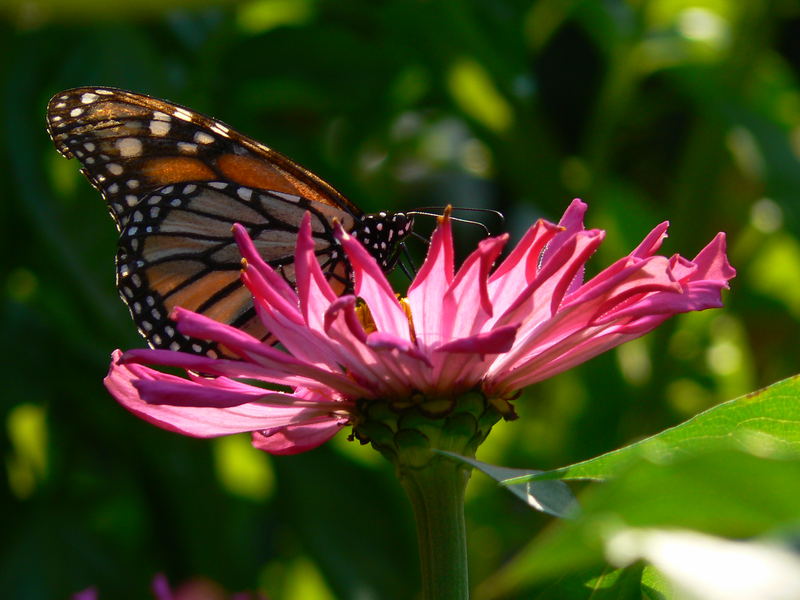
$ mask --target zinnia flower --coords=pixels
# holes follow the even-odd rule
[[[244,258],[242,278],[252,294],[259,317],[283,348],[270,346],[233,327],[179,308],[172,315],[183,334],[216,342],[241,359],[212,358],[164,350],[115,351],[105,386],[124,407],[155,425],[187,435],[205,437],[252,431],[254,446],[274,454],[292,454],[316,447],[350,424],[362,440],[380,438],[380,428],[373,427],[377,406],[389,405],[395,416],[409,406],[434,419],[458,413],[463,398],[478,398],[482,406],[470,413],[479,421],[488,409],[498,416],[475,426],[469,448],[474,450],[499,416],[514,418],[511,401],[522,388],[566,370],[624,342],[647,333],[674,314],[721,306],[721,290],[736,273],[726,259],[724,233],[720,233],[692,260],[657,255],[669,223],[657,225],[635,250],[584,283],[584,265],[604,239],[604,231],[584,228],[585,203],[575,199],[557,225],[540,219],[496,268],[492,269],[509,236],[484,239],[456,271],[450,222],[445,214],[432,237],[427,257],[411,283],[406,300],[399,300],[376,262],[356,239],[339,229],[337,235],[353,269],[355,294],[336,297],[316,261],[308,217],[302,225],[296,248],[296,290],[261,259],[243,227],[235,226],[234,234]],[[144,364],[185,368],[189,378],[163,373]]]

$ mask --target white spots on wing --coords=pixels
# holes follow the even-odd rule
[[[200,144],[204,144],[205,145],[213,143],[215,141],[214,137],[206,132],[202,131],[197,131],[194,135],[194,141]]]
[[[186,110],[181,108],[176,108],[173,112],[174,116],[185,121],[192,122],[192,114]]]
[[[217,181],[208,183],[208,186],[217,189],[224,189],[226,188],[228,184],[224,182],[215,182]]]
[[[57,122],[62,120],[62,117],[57,115],[51,117],[51,121],[53,122]]]
[[[140,139],[130,137],[128,138],[122,138],[117,140],[115,144],[119,152],[122,157],[132,157],[140,155],[142,152],[143,147],[142,142]]]
[[[181,206],[181,201],[179,198],[175,198],[170,201],[170,205],[174,207],[178,207]]]
[[[180,348],[180,344],[177,342],[174,341],[169,344],[169,349],[173,351],[178,351]]]
[[[162,137],[166,135],[169,132],[171,125],[169,122],[162,120],[152,120],[149,124],[149,128],[152,135]]]
[[[113,175],[117,176],[122,174],[124,170],[120,164],[114,163],[108,163],[105,168]]]
[[[136,195],[130,194],[125,196],[125,200],[127,205],[131,207],[137,204],[138,202],[138,198]]]
[[[55,104],[54,108],[59,109],[66,107],[66,103],[64,102],[60,102],[56,104]]]
[[[127,231],[127,235],[131,236],[136,235],[138,231],[138,227],[136,226],[131,226]]]
[[[135,211],[133,215],[133,221],[136,222],[142,222],[142,221],[144,217],[141,211]]]
[[[91,157],[87,157],[84,161],[87,165],[93,165],[95,162],[95,158],[90,156]]]
[[[211,127],[211,130],[225,137],[228,137],[228,134],[230,130],[226,127],[218,123],[214,123]]]
[[[294,203],[298,203],[301,199],[299,196],[281,192],[273,191],[269,191],[270,195],[274,196],[287,201]]]
[[[82,95],[80,99],[81,103],[85,104],[89,104],[97,100],[99,97],[96,93],[92,93],[88,92],[83,94]]]
[[[151,208],[150,213],[150,217],[154,219],[157,218],[160,212],[160,207],[156,206]]]
[[[96,148],[96,145],[92,142],[87,142],[83,144],[83,145],[86,150],[90,152],[94,152]]]
[[[239,187],[237,190],[237,195],[242,199],[246,201],[250,201],[252,196],[252,189],[244,187]]]
[[[194,193],[197,189],[197,185],[195,184],[187,184],[183,189],[182,191],[184,195],[189,195]]]
[[[108,186],[107,191],[111,194],[117,194],[119,190],[119,186],[117,183],[113,183]]]
[[[191,345],[191,349],[196,353],[200,353],[202,350],[202,348],[200,344],[195,343]]]
[[[113,95],[113,93],[111,90],[103,89],[94,89],[95,93],[101,95]]]
[[[196,153],[198,148],[196,144],[192,143],[184,142],[180,142],[177,144],[179,152],[186,153]]]
[[[126,182],[126,186],[130,189],[137,189],[139,186],[139,181],[135,179],[131,179],[127,181]]]
[[[153,119],[159,121],[164,121],[169,122],[171,119],[170,115],[160,111],[154,111],[153,114]]]
[[[138,274],[134,273],[131,277],[131,281],[135,287],[141,287],[142,283],[141,278]],[[130,229],[136,229],[134,228],[136,227],[132,228]]]
[[[79,116],[85,111],[81,108],[75,108],[70,111],[69,115],[74,118]]]

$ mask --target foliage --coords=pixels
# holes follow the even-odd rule
[[[497,426],[478,456],[488,463],[547,470],[598,456],[679,423],[703,410],[797,372],[800,329],[800,84],[800,8],[788,0],[737,2],[730,0],[407,2],[251,0],[247,2],[76,2],[11,0],[0,7],[2,118],[0,153],[7,177],[0,205],[0,305],[3,449],[0,585],[9,598],[63,598],[94,583],[108,599],[144,598],[153,573],[165,572],[173,583],[204,575],[232,590],[259,589],[276,598],[411,598],[419,587],[411,516],[389,467],[376,453],[343,440],[305,455],[275,458],[247,451],[246,442],[190,440],[157,430],[120,410],[100,385],[112,349],[141,345],[113,286],[114,229],[97,194],[78,176],[76,164],[59,158],[44,132],[44,106],[51,95],[67,87],[90,84],[115,85],[179,102],[227,122],[308,166],[368,211],[451,204],[500,209],[513,236],[540,215],[555,219],[574,195],[590,202],[588,225],[610,232],[594,263],[596,270],[630,249],[658,221],[672,221],[665,250],[691,256],[720,229],[728,232],[731,261],[739,272],[724,309],[678,318],[643,339],[532,388],[515,402],[521,419]],[[686,527],[717,536],[755,536],[793,522],[797,462],[755,455],[745,447],[658,465],[641,459],[624,466],[612,482],[592,486],[579,497],[586,519],[611,519],[629,508],[656,504],[664,518],[644,517],[628,523],[633,528]],[[608,537],[579,520],[558,527],[476,473],[467,494],[472,578],[480,594],[501,580],[508,597],[541,598],[658,597],[659,575],[637,563],[618,571],[606,565]],[[765,511],[743,499],[736,512],[714,500],[694,504],[691,485],[728,497],[745,480]],[[465,224],[455,235],[467,248],[482,232]],[[562,541],[589,531],[585,549]],[[562,552],[582,553],[570,563]]]

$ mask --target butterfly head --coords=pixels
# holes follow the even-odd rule
[[[366,215],[360,220],[355,229],[351,232],[376,260],[381,268],[385,271],[391,270],[396,264],[402,244],[412,231],[414,222],[413,217],[404,213],[393,213],[381,212]]]

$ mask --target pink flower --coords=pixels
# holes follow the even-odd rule
[[[603,240],[604,231],[583,228],[584,202],[573,200],[558,225],[542,220],[534,224],[508,256],[493,270],[508,235],[483,240],[456,272],[450,219],[443,217],[431,240],[428,254],[401,304],[375,261],[357,240],[340,230],[337,234],[355,273],[355,295],[335,296],[316,261],[308,218],[299,233],[296,254],[297,291],[260,259],[244,228],[236,227],[234,233],[246,262],[242,277],[252,294],[261,319],[286,350],[264,344],[240,330],[179,308],[172,315],[183,334],[220,343],[242,360],[216,359],[163,350],[134,350],[115,354],[105,385],[125,408],[160,427],[188,435],[207,437],[250,431],[256,447],[277,454],[292,454],[316,447],[359,418],[359,407],[370,400],[453,399],[477,389],[508,417],[514,414],[508,401],[522,388],[566,370],[624,342],[647,333],[673,314],[721,306],[721,290],[736,273],[726,259],[724,234],[718,234],[693,260],[655,255],[666,235],[667,223],[659,224],[635,250],[584,283],[584,265]],[[188,380],[145,367],[143,363],[185,368]],[[357,298],[364,302],[375,325],[365,328]],[[294,391],[273,391],[256,384],[287,386]]]

